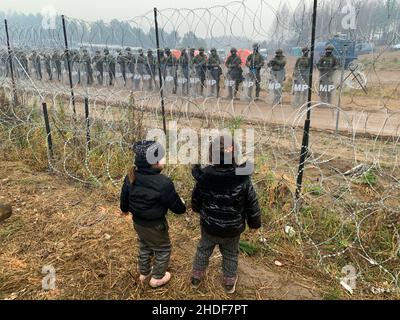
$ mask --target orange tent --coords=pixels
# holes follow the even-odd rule
[[[176,49],[172,49],[171,52],[173,56],[177,59],[179,59],[181,55],[181,51]]]
[[[243,65],[246,65],[247,60],[248,56],[252,54],[252,51],[248,49],[238,49],[237,55],[239,56],[241,60]],[[230,53],[227,58],[232,55]]]

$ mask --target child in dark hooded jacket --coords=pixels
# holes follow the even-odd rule
[[[120,204],[121,211],[126,214],[132,213],[134,223],[134,227],[138,235],[139,247],[139,255],[140,281],[143,283],[151,277],[150,286],[156,288],[166,284],[170,281],[171,275],[167,270],[169,263],[172,249],[168,231],[169,227],[166,218],[169,209],[176,214],[182,214],[186,212],[186,208],[184,203],[178,195],[175,189],[173,182],[167,177],[161,174],[163,167],[161,163],[165,153],[163,147],[154,141],[140,141],[134,145],[135,159],[135,167],[131,169],[128,175],[125,179],[121,193]],[[152,269],[151,265],[151,261],[154,256],[154,264]]]
[[[227,293],[231,294],[235,292],[238,279],[237,275],[240,237],[246,228],[246,222],[251,229],[259,229],[261,225],[261,215],[257,196],[252,183],[250,172],[244,175],[240,172],[246,165],[241,168],[236,165],[235,156],[237,148],[231,137],[221,136],[212,142],[210,149],[210,158],[212,165],[203,169],[199,166],[195,166],[192,173],[196,183],[192,196],[192,210],[200,214],[201,226],[201,239],[198,245],[196,256],[194,260],[191,282],[194,288],[198,288],[204,276],[214,249],[218,245],[222,255],[223,265],[223,285]]]

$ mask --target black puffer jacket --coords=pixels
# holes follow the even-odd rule
[[[128,177],[126,177],[121,193],[120,206],[122,212],[131,212],[135,223],[144,226],[154,226],[166,221],[165,217],[169,210],[177,214],[182,214],[186,212],[185,204],[181,200],[176,191],[173,182],[167,177],[160,174],[162,170],[151,168],[146,169],[138,169],[135,174],[136,179],[133,185],[130,182]]]
[[[261,214],[257,196],[252,183],[250,176],[240,176],[236,175],[235,168],[219,168],[212,166],[201,169],[200,166],[194,166],[192,173],[197,182],[192,197],[192,207],[194,211],[200,213],[202,226],[206,232],[212,235],[225,238],[236,237],[243,233],[246,227],[246,220],[249,227],[253,229],[257,229],[261,227]]]

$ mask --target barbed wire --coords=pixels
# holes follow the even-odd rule
[[[348,1],[320,2],[321,19],[318,37],[321,47],[316,47],[318,61],[328,43],[335,44],[334,53],[340,61],[344,42],[355,50],[359,39],[375,41],[368,54],[361,54],[346,68],[339,67],[333,76],[326,78],[326,72],[315,70],[312,105],[313,129],[305,173],[306,180],[300,212],[293,187],[296,181],[302,129],[307,111],[307,102],[304,93],[308,79],[294,66],[301,53],[300,46],[309,46],[309,1],[301,1],[295,8],[283,2],[277,9],[262,0],[257,7],[250,7],[242,0],[222,6],[194,9],[170,9],[158,10],[161,47],[171,49],[171,56],[162,55],[162,73],[164,84],[160,89],[153,12],[121,22],[92,22],[66,17],[66,29],[70,48],[65,49],[61,19],[57,19],[53,29],[45,30],[39,23],[28,27],[8,21],[12,52],[0,45],[0,85],[4,96],[0,96],[0,128],[9,141],[1,143],[15,149],[22,158],[27,156],[26,149],[36,163],[47,162],[51,170],[81,183],[99,185],[110,182],[119,187],[129,164],[131,143],[136,139],[143,138],[148,130],[162,127],[161,88],[165,96],[166,119],[178,122],[178,128],[215,129],[255,128],[256,137],[256,172],[254,178],[266,215],[265,238],[270,233],[278,236],[261,242],[275,253],[284,253],[283,241],[294,241],[301,252],[315,256],[321,269],[339,279],[342,275],[333,266],[357,265],[360,279],[369,287],[399,288],[400,225],[398,200],[400,195],[399,171],[400,113],[397,105],[400,81],[395,72],[400,55],[390,49],[399,37],[399,29],[390,29],[385,39],[374,39],[365,24],[343,36],[335,37],[341,30],[341,9]],[[231,47],[237,47],[243,74],[236,89],[237,80],[227,65]],[[39,106],[44,102],[48,104],[53,144],[52,155],[45,145],[47,137]],[[252,44],[257,41],[265,63],[258,74],[247,59],[253,52]],[[210,59],[210,49],[215,47],[220,56],[217,65],[202,66],[199,51],[202,46]],[[352,0],[359,21],[367,21],[369,4]],[[275,69],[271,62],[277,48],[282,48],[286,59],[285,67]],[[391,23],[399,17],[399,3],[386,23]],[[0,25],[0,43],[6,44],[5,30]],[[85,118],[85,97],[89,102],[90,117]],[[67,56],[70,60],[73,99],[71,93]],[[332,95],[321,89],[321,85],[333,87]],[[15,82],[11,81],[10,59],[13,63]],[[272,26],[264,21],[267,15],[273,15]],[[342,85],[342,106],[336,103]],[[282,231],[288,227],[294,228],[295,234]],[[340,113],[338,131],[334,126]],[[13,104],[15,91],[19,104]],[[262,89],[257,97],[257,82]],[[154,51],[152,56],[147,55],[148,48]],[[196,49],[191,57],[190,48]]]

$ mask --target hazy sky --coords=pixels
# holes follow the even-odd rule
[[[16,11],[26,13],[40,13],[46,7],[51,6],[55,8],[59,14],[64,14],[68,16],[91,21],[102,19],[108,21],[114,18],[125,20],[140,15],[144,14],[156,7],[160,9],[168,8],[172,7],[177,8],[188,8],[209,7],[217,5],[224,5],[233,1],[227,0],[203,0],[199,1],[193,0],[173,0],[175,1],[158,0],[79,0],[0,0],[0,11]],[[246,6],[256,10],[262,0],[245,0]],[[264,0],[264,3],[267,3],[273,7],[278,7],[282,0]],[[285,0],[286,3],[295,7],[300,0]],[[266,12],[267,17],[273,17],[273,12]]]

